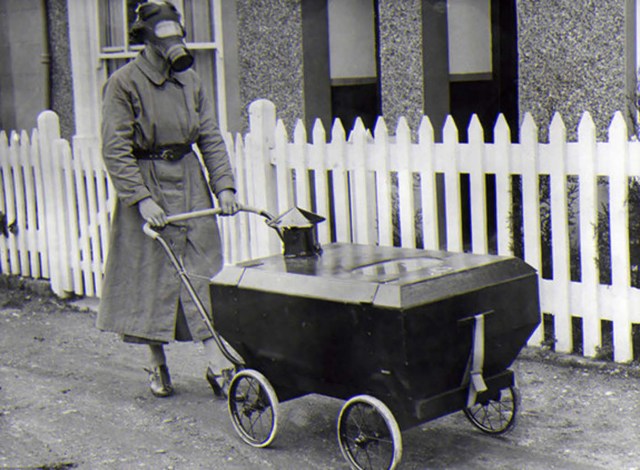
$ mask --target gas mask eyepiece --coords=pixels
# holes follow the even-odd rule
[[[168,2],[162,3],[145,3],[140,5],[136,11],[137,19],[131,31],[132,39],[147,42],[159,52],[168,62],[174,71],[181,72],[192,66],[194,59],[184,42],[185,32],[180,22],[180,15],[174,6]]]

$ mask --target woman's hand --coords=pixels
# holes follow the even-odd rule
[[[218,201],[223,214],[228,215],[232,215],[236,213],[239,209],[239,205],[236,200],[235,193],[233,190],[227,189],[220,192],[217,196]]]
[[[140,213],[144,220],[148,222],[151,226],[156,227],[164,227],[167,223],[167,216],[165,212],[152,198],[149,197],[142,200],[138,203],[138,208]]]

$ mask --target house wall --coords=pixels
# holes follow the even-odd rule
[[[9,93],[13,88],[13,80],[10,71],[10,59],[11,55],[10,40],[8,33],[10,31],[6,25],[8,17],[7,12],[7,4],[0,2],[0,129],[8,129],[14,125],[10,123],[14,117],[9,113],[13,107],[13,96]]]
[[[241,111],[243,123],[247,123],[248,104],[258,99],[267,99],[275,103],[278,119],[282,119],[287,126],[292,126],[300,118],[304,118],[304,95],[302,21],[302,9],[301,0],[238,0],[236,10],[238,22],[237,36],[238,42],[238,66],[240,89],[240,102],[246,105]]]
[[[48,28],[49,42],[49,48],[51,57],[50,86],[51,101],[50,108],[58,114],[60,120],[61,136],[69,140],[75,133],[75,123],[72,76],[71,69],[69,30],[67,0],[46,0],[47,16],[49,20]]]
[[[572,141],[576,136],[578,123],[584,111],[590,111],[596,124],[598,140],[604,140],[614,112],[628,110],[635,84],[635,0],[590,0],[577,2],[573,0],[517,0],[519,65],[519,109],[521,120],[525,112],[530,112],[538,124],[541,141],[548,140],[547,127],[556,110],[560,113],[567,127],[567,135]]]
[[[35,127],[38,113],[42,110],[45,100],[45,66],[43,62],[44,43],[42,2],[38,0],[1,0],[0,5],[0,128],[5,129],[28,130]]]
[[[411,129],[417,129],[417,125],[422,117],[424,104],[423,81],[423,39],[422,30],[423,24],[421,0],[404,0],[400,2],[393,0],[379,0],[378,7],[379,25],[380,73],[382,112],[390,132],[394,134],[398,118],[402,116],[407,118]]]

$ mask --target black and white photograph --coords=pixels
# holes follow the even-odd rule
[[[241,470],[640,470],[640,0],[0,0],[0,470],[184,469]]]

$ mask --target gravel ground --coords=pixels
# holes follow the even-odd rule
[[[278,437],[269,449],[255,449],[241,443],[230,424],[225,402],[214,400],[203,377],[205,358],[200,344],[172,344],[167,350],[177,394],[170,399],[156,399],[148,392],[144,370],[146,353],[140,346],[124,344],[116,336],[98,332],[94,327],[94,313],[74,302],[59,300],[43,288],[33,288],[11,278],[0,277],[0,468],[85,469],[129,468],[200,469],[347,469],[335,436],[335,421],[343,402],[314,394],[281,404]],[[503,437],[486,436],[472,427],[461,412],[403,431],[403,469],[640,469],[640,370],[637,365],[619,365],[525,348],[513,366],[523,398],[516,428]]]

